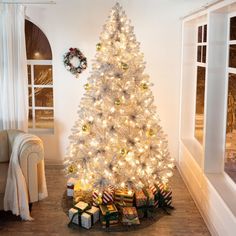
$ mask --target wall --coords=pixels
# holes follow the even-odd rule
[[[95,54],[95,46],[99,39],[102,27],[106,20],[110,10],[116,1],[112,0],[71,0],[69,1],[57,0],[55,5],[28,5],[26,13],[30,20],[41,28],[47,36],[51,45],[53,54],[54,93],[55,111],[55,131],[54,135],[42,135],[41,137],[44,141],[45,147],[46,159],[47,163],[60,163],[64,156],[70,134],[70,130],[77,118],[77,111],[80,100],[83,94],[83,85],[89,75],[90,67],[77,79],[65,70],[62,61],[62,55],[67,51],[69,47],[79,47],[87,57],[90,66]],[[168,136],[171,155],[177,159],[178,155],[179,117],[180,75],[181,39],[181,22],[180,17],[205,4],[207,0],[137,0],[121,1],[120,2],[132,22],[137,39],[141,44],[141,51],[144,53],[147,64],[146,70],[155,86],[152,88],[162,125]]]

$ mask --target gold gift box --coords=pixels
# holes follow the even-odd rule
[[[131,190],[128,191],[127,189],[117,189],[115,192],[115,203],[121,206],[133,206],[134,194],[135,193]]]
[[[74,187],[74,192],[73,199],[74,203],[79,203],[77,202],[83,201],[87,203],[92,203],[92,190],[88,187],[90,186],[85,187],[84,185],[82,189],[82,185],[79,183],[77,183]]]

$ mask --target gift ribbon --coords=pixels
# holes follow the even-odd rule
[[[94,218],[93,213],[89,212],[85,212],[91,216],[91,226],[95,225],[94,224]]]
[[[71,219],[69,223],[68,222],[68,227],[72,227],[70,226],[73,225],[73,220],[76,215],[78,215],[78,224],[80,227],[82,223],[81,216],[85,211],[91,208],[91,206],[89,205],[83,210],[82,210],[79,208],[74,206],[75,209],[78,210],[77,212],[73,214]],[[92,221],[92,218],[91,219]]]
[[[110,220],[111,220],[113,215],[118,214],[115,212],[110,212],[108,210],[104,216],[104,218],[106,222],[106,227],[107,229],[110,225]]]

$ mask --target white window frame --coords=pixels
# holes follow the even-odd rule
[[[206,54],[207,52],[207,43],[208,37],[206,41],[207,42],[203,42],[204,38],[204,26],[206,25],[208,29],[208,26],[206,21],[205,21],[196,25],[196,61],[195,70],[196,86],[195,103],[195,107],[194,124],[194,138],[201,146],[203,145],[204,141],[205,126],[204,124],[203,130],[203,134],[202,141],[203,143],[202,143],[197,139],[195,135],[196,123],[196,108],[197,90],[197,68],[200,67],[204,67],[205,69],[205,81],[206,83],[206,78],[207,60],[207,54],[206,57],[206,61],[205,63],[201,62],[198,62],[198,46],[201,46],[201,60],[202,62],[203,52],[203,46],[206,46]],[[201,25],[202,29],[202,42],[198,42],[198,29]],[[203,123],[206,123],[204,122],[205,116],[205,95],[204,98],[204,116]]]
[[[27,65],[31,66],[30,67],[31,73],[31,84],[28,84],[28,88],[31,88],[32,94],[32,106],[29,106],[29,110],[32,110],[32,128],[29,128],[29,132],[34,133],[52,133],[54,132],[54,128],[36,128],[35,110],[52,110],[53,112],[53,122],[54,120],[54,107],[36,107],[35,104],[35,95],[34,97],[35,92],[35,88],[52,88],[53,90],[53,84],[51,85],[35,85],[34,82],[34,66],[37,65],[52,65],[52,60],[27,60]],[[54,101],[53,102],[54,104]]]
[[[229,67],[229,55],[230,45],[236,45],[236,40],[230,40],[230,18],[235,17],[236,17],[236,12],[232,12],[234,13],[230,13],[228,16],[228,33],[227,48],[227,57],[228,65],[227,69],[228,73],[231,73],[236,74],[236,68]]]
[[[226,78],[229,80],[229,74],[232,73],[236,75],[236,68],[229,67],[229,57],[230,45],[236,45],[236,40],[230,40],[230,18],[235,17],[236,17],[236,10],[235,12],[228,14],[227,26],[228,30],[227,39],[227,47],[226,58],[227,63],[226,68]],[[225,123],[225,127],[224,144],[224,153],[226,153],[226,132],[227,122],[228,116],[227,118],[228,102],[228,90],[229,82],[228,80],[227,83],[227,103],[225,113],[226,111]],[[225,176],[231,184],[232,187],[233,185],[236,189],[236,182],[234,182],[225,170],[225,165],[224,167],[224,172],[223,172]],[[227,156],[223,157],[225,159],[226,157]]]

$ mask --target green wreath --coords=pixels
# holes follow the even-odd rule
[[[74,75],[75,75],[77,78],[79,74],[87,68],[87,60],[86,58],[81,51],[77,48],[70,48],[69,51],[64,54],[63,60],[65,68],[69,71]]]

